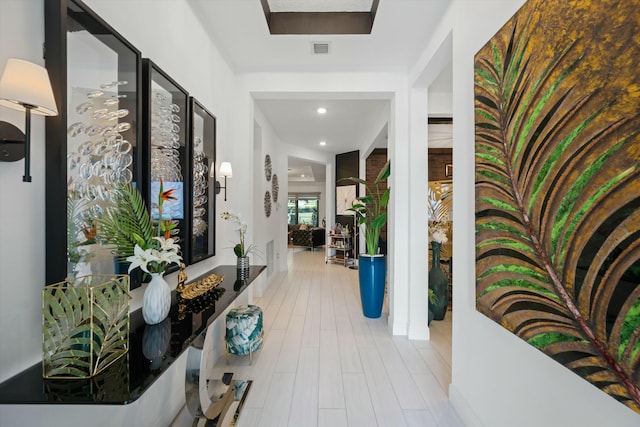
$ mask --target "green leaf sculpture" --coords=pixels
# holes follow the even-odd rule
[[[606,59],[590,57],[582,33],[564,38],[548,29],[554,24],[544,22],[544,7],[539,0],[520,11],[475,57],[476,180],[476,287],[477,309],[633,410],[640,412],[640,169],[638,112],[640,102],[619,89],[625,81],[592,81],[598,76],[597,63],[608,64]],[[634,88],[638,82],[635,72],[619,76]],[[583,30],[577,22],[563,22],[562,27]],[[607,22],[618,22],[604,9],[599,12]],[[564,19],[576,15],[567,8],[567,15],[557,12]],[[610,49],[623,49],[618,40]],[[564,7],[557,1],[547,7]]]
[[[128,351],[129,341],[129,275],[92,275],[73,279],[47,286],[43,290],[43,377],[48,378],[90,378],[102,372]]]

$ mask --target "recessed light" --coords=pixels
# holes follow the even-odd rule
[[[321,114],[326,114],[327,110],[327,109],[323,107],[319,107],[318,109],[317,107],[317,113],[323,115]]]
[[[301,177],[303,178],[306,176],[303,174],[301,174]]]
[[[327,142],[326,144],[326,141],[321,141],[319,144],[322,146],[326,146]]]

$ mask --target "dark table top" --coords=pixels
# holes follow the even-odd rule
[[[42,374],[42,364],[38,363],[0,384],[0,404],[128,404],[139,398],[170,366],[213,321],[253,282],[266,267],[262,266],[251,266],[248,277],[243,280],[238,280],[236,266],[220,266],[193,280],[194,281],[214,273],[225,278],[215,289],[179,308],[176,292],[172,291],[172,306],[168,319],[157,325],[145,325],[140,308],[130,313],[130,336],[128,353],[102,373],[90,379],[43,379]]]

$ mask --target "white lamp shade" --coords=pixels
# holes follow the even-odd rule
[[[221,176],[229,178],[232,178],[232,167],[230,162],[223,162],[220,164],[220,168],[219,172]]]
[[[44,67],[38,65],[30,62],[14,58],[10,58],[7,62],[4,71],[0,80],[0,104],[13,109],[23,111],[25,110],[24,105],[26,104],[34,107],[31,111],[36,114],[48,116],[56,116],[58,113],[51,85],[47,71]]]

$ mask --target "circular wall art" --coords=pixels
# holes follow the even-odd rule
[[[270,181],[272,177],[272,165],[270,155],[267,154],[265,157],[265,176],[267,181]]]
[[[279,191],[279,186],[277,174],[273,174],[272,181],[272,188],[273,202],[277,204]]]
[[[271,213],[272,206],[271,199],[271,195],[269,191],[265,191],[264,202],[264,208],[266,217],[270,217]]]

